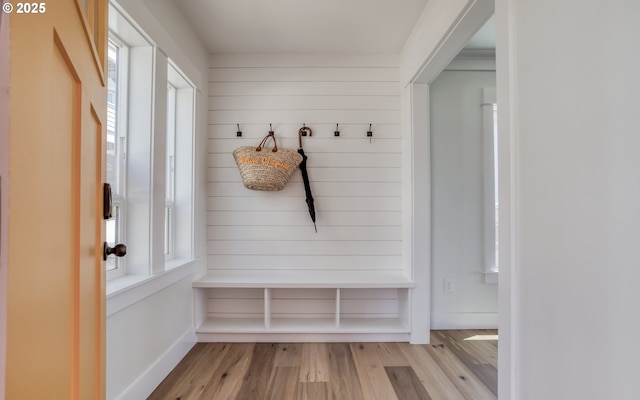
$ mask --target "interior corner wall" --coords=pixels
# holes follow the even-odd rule
[[[498,43],[498,104],[508,101],[512,109],[507,119],[501,119],[499,130],[509,129],[513,146],[516,186],[514,190],[516,226],[511,284],[514,332],[512,351],[513,367],[500,376],[515,379],[514,399],[622,399],[640,399],[640,387],[637,383],[637,361],[640,357],[637,334],[640,329],[638,314],[640,274],[638,248],[640,233],[640,156],[640,126],[638,118],[640,83],[640,52],[636,51],[640,39],[639,2],[626,0],[598,0],[589,2],[588,8],[581,0],[553,1],[498,0],[498,30],[507,29],[506,41]]]
[[[145,399],[195,342],[193,319],[193,301],[192,276],[188,276],[145,297],[133,304],[107,316],[107,399]],[[152,1],[120,0],[118,4],[175,64],[197,88],[196,101],[196,119],[194,157],[194,185],[195,189],[194,220],[194,254],[196,275],[202,274],[206,271],[204,211],[205,207],[205,160],[207,93],[208,76],[207,65],[207,52],[180,13],[173,2],[169,0]]]
[[[431,329],[477,329],[498,328],[498,285],[484,283],[485,258],[484,253],[484,232],[483,121],[482,116],[483,88],[495,87],[496,71],[445,70],[430,84],[431,146],[431,197],[432,201],[431,266],[432,289],[431,298]],[[444,279],[452,281],[451,292],[445,292]]]

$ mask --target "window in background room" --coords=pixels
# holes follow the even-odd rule
[[[494,220],[495,250],[495,271],[497,272],[499,268],[499,202],[498,169],[498,129],[497,108],[497,104],[493,104],[493,144],[494,148],[493,157],[493,170],[494,188],[495,210]]]
[[[483,93],[484,100],[482,104],[483,116],[483,160],[484,168],[483,172],[484,192],[484,224],[485,246],[485,274],[491,274],[495,275],[499,269],[499,260],[498,256],[499,242],[499,198],[498,193],[499,189],[498,184],[498,144],[497,115],[498,111],[496,100],[495,88],[484,88]]]

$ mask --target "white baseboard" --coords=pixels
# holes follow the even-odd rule
[[[307,342],[409,342],[409,333],[303,333],[197,333],[198,342],[274,342],[278,343]]]
[[[196,337],[194,331],[190,329],[186,332],[168,349],[143,373],[123,392],[112,398],[118,400],[135,400],[146,399],[162,381],[175,367],[193,346],[196,342]]]
[[[433,313],[431,316],[431,329],[435,330],[448,329],[498,329],[498,312],[476,313],[471,312],[469,313]]]

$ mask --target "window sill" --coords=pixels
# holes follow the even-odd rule
[[[171,260],[166,266],[166,271],[153,275],[125,275],[108,281],[106,285],[106,313],[107,317],[118,312],[167,287],[189,276],[194,274],[195,260]]]
[[[183,267],[184,265],[192,262],[194,260],[177,259],[173,258],[175,259],[166,260],[165,263],[165,272],[171,271],[174,269]]]

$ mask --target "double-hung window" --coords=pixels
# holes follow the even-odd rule
[[[121,258],[109,257],[107,261],[108,278],[124,275],[123,279],[115,279],[110,286],[119,288],[135,284],[174,268],[185,265],[193,260],[194,167],[195,113],[196,88],[187,77],[133,20],[112,3],[109,16],[110,24],[108,70],[107,182],[112,186],[113,218],[107,222],[107,240],[110,245],[122,243],[127,245],[127,255]]]
[[[106,240],[110,246],[125,242],[126,228],[126,129],[127,93],[128,48],[114,36],[110,35],[108,43],[108,71],[107,112],[106,171],[106,181],[110,184],[112,192],[112,218],[106,221]],[[125,258],[109,257],[106,263],[107,275],[111,278],[125,273]]]
[[[164,247],[165,261],[173,260],[167,264],[167,269],[191,257],[193,253],[193,193],[194,187],[193,174],[195,115],[195,100],[196,92],[195,87],[179,68],[171,60],[167,60],[167,95],[165,163],[165,200]]]
[[[176,88],[171,83],[167,83],[167,115],[166,138],[165,167],[166,171],[165,176],[165,212],[164,235],[164,249],[165,259],[169,260],[174,258],[175,234],[175,170],[176,124],[177,100],[177,93]]]

